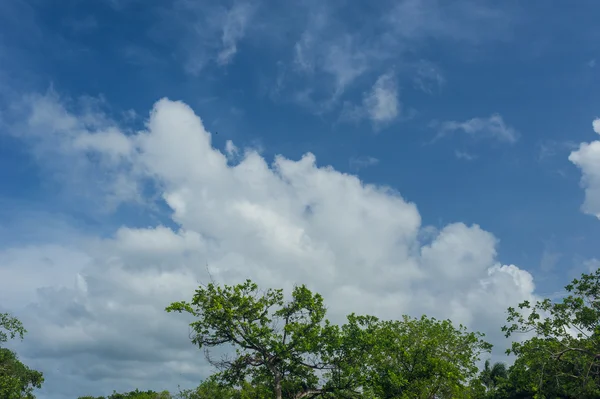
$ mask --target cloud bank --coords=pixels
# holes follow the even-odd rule
[[[114,207],[125,204],[146,209],[151,201],[169,207],[166,222],[145,228],[124,225],[105,237],[84,235],[76,241],[16,247],[0,251],[0,302],[16,309],[30,331],[23,354],[46,374],[46,397],[107,394],[107,389],[176,389],[177,383],[189,388],[210,373],[201,353],[189,343],[187,318],[165,313],[163,308],[172,301],[190,298],[199,282],[207,282],[209,273],[218,283],[234,284],[249,277],[263,287],[291,289],[294,284],[305,284],[324,295],[332,320],[340,323],[349,312],[367,313],[386,318],[399,318],[403,314],[445,317],[488,334],[488,339],[498,345],[498,355],[507,344],[500,332],[507,306],[535,297],[532,275],[514,265],[504,265],[497,260],[497,239],[479,226],[453,222],[438,230],[422,225],[418,207],[390,188],[363,183],[358,178],[319,164],[310,152],[297,161],[278,156],[270,163],[252,149],[238,149],[231,142],[223,152],[213,146],[200,118],[185,103],[163,99],[155,103],[141,132],[128,129],[95,110],[71,110],[55,93],[27,97],[19,109],[20,121],[14,129],[70,193],[93,193],[96,202],[108,201]],[[147,196],[146,187],[152,187],[155,196]],[[239,152],[238,162],[227,156]]]

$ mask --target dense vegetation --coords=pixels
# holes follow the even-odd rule
[[[518,333],[528,334],[513,344],[508,353],[517,356],[513,366],[486,361],[482,371],[476,366],[481,356],[491,351],[491,345],[483,340],[483,335],[452,324],[449,320],[404,317],[400,320],[381,320],[372,316],[350,314],[342,326],[328,322],[322,297],[303,286],[296,287],[287,301],[282,290],[260,290],[251,280],[235,286],[219,286],[213,283],[198,288],[191,302],[176,302],[167,307],[167,312],[185,312],[194,316],[192,343],[205,351],[207,359],[215,368],[215,373],[196,388],[175,393],[146,391],[110,394],[106,399],[181,399],[346,398],[462,398],[485,399],[533,398],[537,399],[574,398],[600,398],[600,271],[585,275],[566,286],[569,295],[559,302],[545,300],[534,304],[526,302],[508,310],[508,325],[502,328],[508,338]],[[23,365],[14,352],[0,346],[0,399],[33,398],[32,389],[41,387],[43,375]],[[23,337],[25,330],[19,321],[6,313],[0,316],[0,344],[18,336]],[[231,344],[236,352],[228,357],[216,359],[211,356],[210,348]],[[78,399],[104,399],[87,396]]]

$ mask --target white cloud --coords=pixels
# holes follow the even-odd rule
[[[103,210],[114,210],[121,202],[142,202],[139,180],[130,178],[135,172],[130,160],[135,150],[135,143],[127,138],[123,131],[100,110],[101,101],[83,98],[68,108],[58,94],[51,89],[44,95],[34,95],[25,97],[19,102],[15,103],[10,116],[14,119],[10,131],[30,145],[36,158],[45,163],[46,168],[57,183],[72,187],[81,194],[81,188],[89,201],[95,202],[93,206]],[[70,109],[75,108],[78,113],[76,118]],[[89,184],[90,180],[95,180],[95,184]],[[106,200],[100,203],[99,198]]]
[[[574,151],[570,154],[568,159],[574,164],[581,169],[582,173],[581,184],[585,191],[585,199],[582,208],[583,212],[595,216],[600,219],[600,139],[589,143],[581,143],[578,149]],[[594,132],[600,134],[600,118],[594,120],[592,124]]]
[[[222,66],[230,64],[238,50],[239,42],[245,38],[252,21],[256,13],[256,6],[254,2],[236,1],[228,7],[219,4],[207,2],[186,0],[176,0],[167,8],[158,8],[157,13],[161,18],[151,32],[151,36],[157,41],[172,47],[176,42],[176,49],[186,72],[197,77],[209,63],[214,62]],[[137,51],[143,56],[143,52]]]
[[[378,78],[371,91],[364,101],[365,106],[369,117],[375,124],[388,123],[394,120],[399,115],[401,106],[398,99],[398,95],[397,84],[395,78],[392,74],[385,74]]]
[[[178,227],[157,226],[145,228],[122,227],[109,238],[87,237],[82,244],[57,248],[49,244],[5,249],[0,256],[12,266],[0,269],[0,281],[12,284],[7,292],[0,286],[1,303],[31,303],[18,311],[30,332],[26,354],[47,374],[47,395],[66,396],[107,393],[105,389],[175,389],[177,384],[191,388],[208,372],[202,357],[189,341],[185,317],[165,313],[163,308],[173,300],[189,299],[198,283],[208,279],[207,268],[218,283],[236,283],[250,277],[262,286],[290,289],[294,284],[304,283],[324,296],[333,321],[341,321],[347,312],[369,313],[388,318],[399,318],[403,313],[448,318],[489,334],[489,339],[498,345],[499,355],[507,344],[501,333],[506,307],[534,297],[532,275],[516,266],[501,266],[496,257],[497,238],[477,226],[453,223],[436,232],[423,225],[417,207],[392,189],[363,183],[355,176],[341,173],[330,167],[318,167],[314,155],[308,154],[296,161],[278,155],[271,164],[256,152],[248,149],[236,165],[229,165],[227,157],[211,145],[211,136],[189,106],[164,99],[155,103],[144,132],[119,136],[117,127],[109,145],[97,145],[79,115],[68,112],[41,112],[48,109],[65,110],[56,97],[31,103],[31,115],[45,115],[43,122],[56,129],[45,144],[58,152],[91,151],[101,157],[119,156],[120,165],[109,161],[97,166],[108,172],[116,168],[126,181],[150,179],[172,211],[171,222]],[[57,273],[45,267],[44,258],[51,259]],[[39,277],[28,280],[25,273]]]
[[[391,73],[387,73],[378,77],[376,81],[368,92],[364,93],[362,104],[358,105],[354,105],[346,103],[340,116],[340,121],[346,121],[357,122],[365,118],[370,120],[376,130],[388,125],[398,118],[403,117],[402,112],[402,105],[399,99],[396,77]]]
[[[238,155],[239,151],[239,150],[231,140],[227,140],[225,150],[229,158],[232,158]]]
[[[434,141],[455,132],[460,131],[474,138],[487,138],[512,144],[516,142],[519,138],[519,133],[512,127],[505,123],[501,115],[494,114],[486,118],[473,118],[464,122],[448,121],[439,124],[438,129],[438,133]]]
[[[514,23],[510,10],[471,0],[458,0],[449,5],[436,0],[404,0],[363,10],[364,14],[350,24],[339,17],[347,11],[341,3],[307,2],[308,7],[290,8],[284,18],[290,22],[285,25],[285,35],[296,26],[289,19],[290,14],[294,14],[294,19],[302,21],[306,13],[306,22],[293,47],[293,68],[308,77],[307,85],[299,89],[294,84],[290,84],[296,92],[290,98],[297,98],[297,93],[302,93],[300,102],[316,112],[332,109],[344,94],[364,76],[376,75],[396,66],[417,63],[417,69],[410,68],[415,85],[428,93],[440,88],[444,81],[442,73],[433,63],[420,60],[411,60],[415,49],[430,39],[458,44],[473,45],[483,41],[503,39],[510,35],[510,28]],[[265,14],[264,18],[278,19]],[[282,84],[277,78],[278,88]]]
[[[223,65],[230,63],[237,51],[237,43],[244,35],[246,30],[246,26],[251,18],[255,8],[251,5],[246,3],[237,3],[229,10],[228,10],[222,30],[222,41],[223,47],[217,57],[219,63]]]

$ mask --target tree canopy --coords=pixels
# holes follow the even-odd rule
[[[300,398],[336,392],[352,392],[357,388],[356,381],[343,374],[350,372],[340,360],[347,356],[342,345],[344,341],[340,328],[325,319],[326,310],[321,295],[312,293],[305,285],[294,287],[291,300],[285,301],[282,289],[271,289],[261,292],[256,284],[248,280],[240,285],[220,287],[212,283],[197,290],[191,302],[176,302],[167,307],[168,312],[188,312],[199,319],[191,324],[194,333],[192,342],[202,348],[210,348],[229,344],[235,348],[235,356],[231,358],[213,359],[207,350],[207,359],[220,370],[216,378],[232,385],[237,386],[247,379],[256,384],[264,384],[272,388],[276,398],[289,397]],[[336,375],[324,382],[322,377]]]
[[[568,295],[559,302],[554,302],[548,299],[533,304],[528,301],[521,303],[517,309],[509,308],[508,325],[502,328],[508,338],[516,332],[533,334],[533,337],[523,342],[515,341],[508,352],[517,355],[514,368],[529,376],[529,383],[538,396],[573,398],[600,398],[600,269],[590,274],[583,273],[580,279],[575,279],[565,287]]]
[[[381,321],[375,330],[372,338],[376,344],[369,354],[371,379],[367,382],[377,397],[384,398],[452,398],[463,397],[469,389],[468,384],[469,380],[475,377],[478,371],[476,364],[480,354],[491,350],[491,345],[482,340],[482,334],[467,332],[464,326],[454,327],[449,320],[441,321],[424,316],[418,319],[405,316],[399,321]]]
[[[170,305],[166,311],[188,312],[198,319],[190,324],[194,332],[192,342],[202,348],[232,345],[235,349],[235,357],[216,360],[207,352],[208,360],[219,369],[216,379],[232,386],[239,386],[246,381],[271,388],[276,398],[309,398],[328,395],[358,397],[368,394],[384,398],[406,397],[443,398],[455,397],[467,389],[468,383],[477,373],[475,362],[481,352],[490,351],[491,345],[483,341],[480,334],[467,332],[463,326],[455,328],[449,320],[441,321],[424,317],[417,319],[405,317],[400,321],[383,321],[371,316],[349,315],[347,323],[340,327],[325,319],[326,310],[321,295],[312,293],[306,286],[295,287],[291,300],[286,302],[282,290],[259,291],[258,286],[248,280],[240,285],[220,287],[212,283],[197,290],[191,303],[177,302]]]

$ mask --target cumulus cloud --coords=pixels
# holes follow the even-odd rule
[[[519,133],[512,127],[506,124],[501,115],[494,114],[487,118],[483,117],[473,118],[463,122],[451,121],[447,121],[440,124],[434,124],[438,129],[438,133],[434,141],[455,132],[462,132],[474,138],[486,138],[508,143],[513,144],[519,139]]]
[[[109,135],[104,129],[94,130],[84,123],[91,116],[67,111],[57,97],[44,97],[31,100],[27,121],[42,114],[49,133],[45,145],[70,155],[82,153],[109,160],[95,165],[131,183],[149,179],[170,211],[168,225],[157,225],[146,228],[123,226],[108,237],[86,236],[76,244],[22,246],[1,250],[0,259],[10,266],[0,269],[0,303],[28,303],[16,311],[31,332],[24,355],[47,374],[46,395],[57,397],[107,393],[106,389],[175,389],[177,384],[190,388],[210,372],[200,353],[188,341],[187,317],[164,313],[164,307],[172,301],[190,298],[199,282],[206,282],[211,275],[217,282],[233,284],[250,277],[263,287],[289,288],[303,283],[324,295],[332,320],[340,323],[348,312],[368,313],[387,318],[425,314],[454,321],[487,333],[501,355],[507,344],[500,331],[507,307],[525,299],[535,299],[532,275],[516,266],[498,263],[495,236],[478,226],[454,222],[437,231],[422,224],[418,207],[390,188],[362,183],[357,177],[318,165],[315,156],[309,153],[295,161],[278,155],[271,163],[255,151],[247,149],[236,163],[214,146],[202,122],[185,103],[162,99],[154,105],[143,132],[127,133],[116,125]],[[21,134],[36,137],[42,126],[26,124]],[[103,198],[109,198],[118,187],[108,185]],[[100,143],[106,137],[110,144]]]
[[[128,139],[123,130],[101,110],[101,101],[83,98],[74,104],[68,105],[68,101],[60,98],[56,92],[51,89],[44,95],[34,94],[14,103],[11,112],[6,114],[6,120],[11,126],[10,130],[13,135],[29,144],[35,157],[46,166],[46,170],[56,182],[66,187],[73,187],[96,207],[110,211],[123,202],[142,202],[140,181],[128,178],[135,172],[131,168],[136,166],[129,161],[135,144]],[[96,184],[89,184],[90,179],[95,180]],[[78,112],[76,116],[71,112]]]
[[[583,212],[595,216],[600,219],[600,139],[589,143],[581,143],[578,149],[570,153],[568,160],[581,169],[582,174],[581,185],[585,191],[585,198],[582,207]],[[600,135],[600,119],[595,119],[592,124],[594,132]]]

